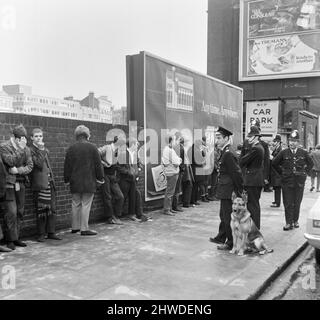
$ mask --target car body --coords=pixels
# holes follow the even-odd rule
[[[306,232],[304,235],[307,240],[308,240],[309,244],[315,248],[315,255],[317,263],[320,264],[320,197],[318,197],[318,199],[313,206],[309,212],[307,220],[306,228]]]

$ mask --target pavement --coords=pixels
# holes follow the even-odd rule
[[[14,288],[0,287],[0,299],[21,299],[25,300],[42,299],[69,299],[138,300],[170,299],[185,300],[189,299],[200,300],[255,299],[259,294],[305,245],[306,241],[303,236],[308,211],[317,199],[320,193],[311,192],[307,183],[301,209],[300,228],[285,233],[282,229],[284,222],[284,210],[282,205],[278,208],[269,208],[273,198],[273,193],[262,192],[261,205],[262,210],[261,221],[261,230],[269,247],[273,248],[274,252],[263,256],[255,255],[237,256],[217,249],[215,244],[209,242],[209,237],[216,234],[219,222],[219,202],[202,203],[197,207],[187,209],[173,217],[164,215],[159,211],[151,212],[152,220],[144,223],[125,221],[122,226],[102,223],[91,225],[92,229],[98,231],[98,235],[93,237],[71,234],[69,230],[60,231],[63,241],[48,240],[44,243],[39,243],[34,240],[27,240],[27,248],[18,248],[12,253],[0,253],[0,280],[0,284],[7,283],[7,270],[14,270]]]

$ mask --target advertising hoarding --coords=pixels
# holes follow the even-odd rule
[[[196,72],[172,62],[142,51],[139,55],[127,56],[127,83],[130,120],[138,120],[138,126],[144,127],[144,145],[150,144],[149,148],[145,148],[145,201],[154,200],[163,197],[166,184],[161,166],[161,157],[162,153],[161,142],[161,131],[168,129],[172,133],[180,131],[185,138],[185,147],[190,148],[195,137],[194,129],[200,130],[200,137],[206,135],[208,144],[213,147],[214,141],[214,131],[218,126],[222,126],[234,132],[234,145],[241,142],[242,125],[243,93],[242,89],[214,78]],[[149,163],[150,155],[157,148],[158,163]],[[150,142],[151,137],[147,135],[149,129],[157,133],[157,141]]]
[[[320,0],[261,0],[257,1],[241,0],[240,5],[239,66],[239,81],[274,79],[300,77],[320,76]]]

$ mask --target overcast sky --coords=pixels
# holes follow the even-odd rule
[[[1,22],[0,37],[1,41],[0,60],[0,85],[18,83],[32,86],[34,94],[58,97],[72,95],[77,99],[83,99],[89,91],[94,91],[96,95],[108,95],[116,107],[126,105],[126,80],[125,55],[138,53],[144,50],[206,74],[207,54],[207,0],[15,0],[0,0],[0,14]]]

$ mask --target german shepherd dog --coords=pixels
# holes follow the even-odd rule
[[[231,220],[230,224],[231,226],[233,238],[233,249],[229,252],[233,254],[237,254],[240,256],[244,255],[245,251],[258,252],[262,255],[266,253],[274,252],[273,250],[268,248],[262,235],[252,219],[247,209],[247,194],[243,192],[242,197],[237,197],[233,193],[232,200],[233,202],[232,207],[233,211],[231,215]]]

